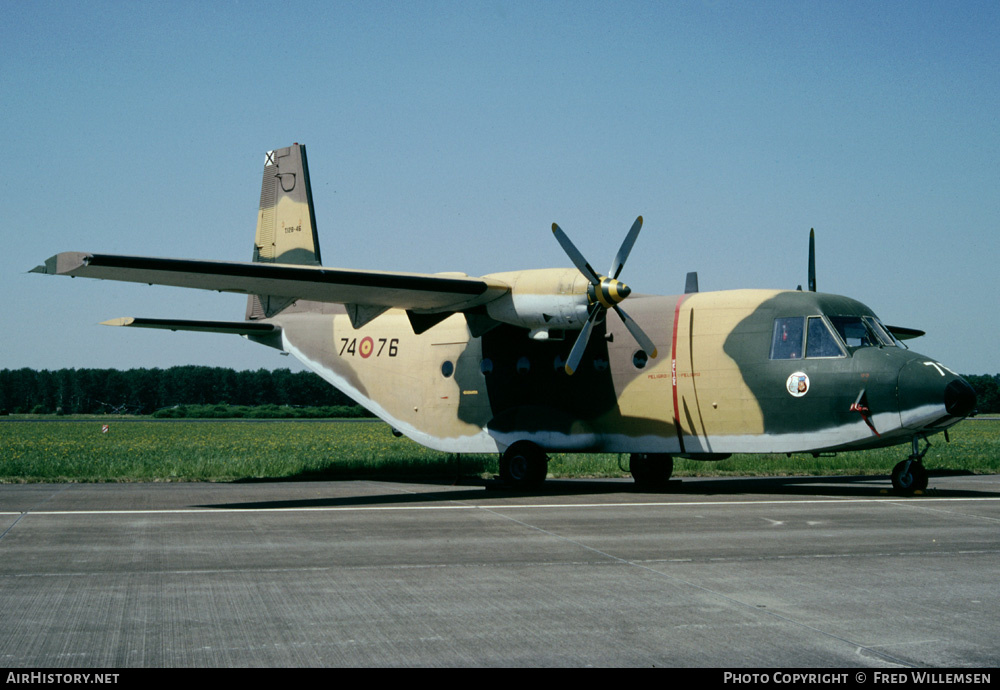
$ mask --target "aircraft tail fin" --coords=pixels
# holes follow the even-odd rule
[[[289,147],[266,152],[253,257],[253,262],[307,265],[321,265],[321,261],[305,146],[296,143]],[[295,300],[267,295],[251,295],[248,300],[246,319],[250,320],[273,316],[291,304]]]

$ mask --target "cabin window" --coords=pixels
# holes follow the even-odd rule
[[[488,358],[481,359],[480,367],[481,373],[485,375],[492,373],[494,368],[492,360]]]
[[[775,319],[770,356],[771,359],[783,360],[788,359],[798,359],[802,357],[803,350],[805,317],[780,317]]]
[[[806,356],[810,358],[841,357],[845,355],[835,336],[821,317],[808,317],[807,339]]]
[[[516,365],[516,372],[519,374],[525,374],[529,372],[531,367],[530,361],[528,357],[523,356],[517,360]]]
[[[441,371],[442,375],[446,378],[450,377],[454,372],[454,364],[450,361],[446,361],[442,364]]]
[[[648,355],[642,350],[637,350],[633,356],[633,364],[635,368],[640,369],[644,368],[647,364],[648,360]]]

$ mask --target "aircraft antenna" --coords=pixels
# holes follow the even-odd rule
[[[811,228],[810,232],[809,247],[808,270],[808,286],[810,291],[816,292],[816,278],[815,255],[815,236],[814,229]]]

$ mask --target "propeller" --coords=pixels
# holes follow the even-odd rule
[[[631,251],[642,225],[642,219],[640,215],[633,224],[614,259],[608,277],[598,274],[557,224],[553,223],[552,228],[555,237],[574,264],[592,284],[588,287],[589,311],[588,319],[572,348],[565,366],[566,373],[571,376],[579,365],[589,340],[593,327],[606,313],[608,309],[613,309],[643,350],[654,359],[657,355],[657,347],[639,326],[618,304],[631,294],[631,289],[618,278]]]

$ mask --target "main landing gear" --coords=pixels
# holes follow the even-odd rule
[[[929,440],[923,438],[925,445],[923,450],[919,450],[919,443],[920,437],[913,437],[912,442],[912,452],[908,459],[899,463],[893,468],[891,478],[893,487],[898,493],[907,494],[926,490],[928,483],[928,473],[922,462],[923,458],[930,446]]]
[[[542,483],[546,479],[548,458],[542,449],[533,443],[525,441],[519,441],[508,447],[501,456],[499,471],[500,479],[518,488],[525,488],[535,486]]]
[[[499,477],[501,481],[515,488],[522,489],[537,486],[546,479],[548,458],[542,449],[533,443],[526,441],[520,441],[508,447],[500,457]],[[630,455],[629,469],[638,487],[651,490],[662,489],[667,486],[673,470],[673,458],[667,454],[645,453],[635,453]]]
[[[629,468],[637,486],[644,489],[661,489],[667,486],[673,470],[673,461],[671,456],[667,454],[647,453],[634,453],[630,455]]]

